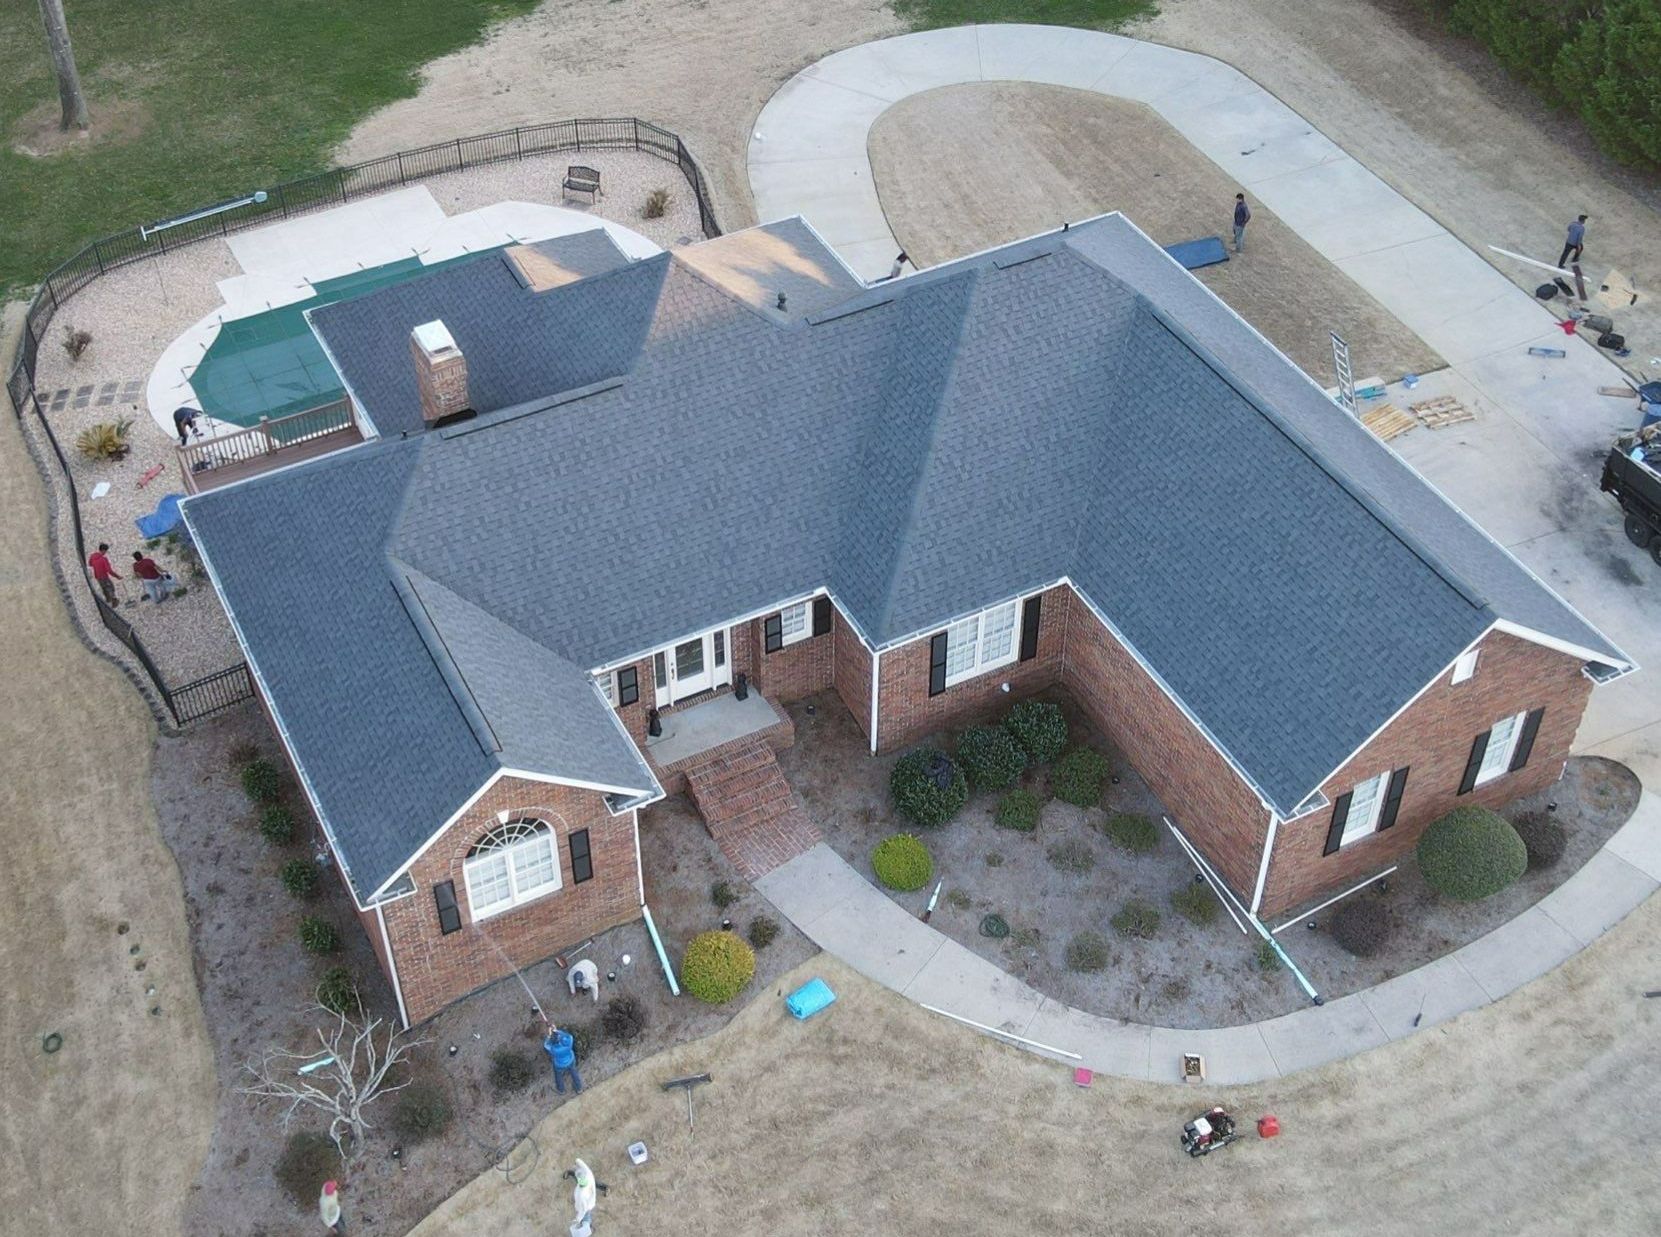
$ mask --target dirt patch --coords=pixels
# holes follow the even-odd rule
[[[893,234],[920,267],[932,265],[1107,211],[1120,210],[1161,245],[1211,236],[1229,239],[1236,184],[1147,106],[1062,87],[1005,83],[979,83],[936,89],[901,101],[880,116],[871,130],[869,148],[875,184]],[[1244,253],[1194,274],[1299,365],[1323,382],[1333,381],[1329,332],[1337,329],[1350,343],[1358,378],[1376,373],[1388,379],[1441,367],[1442,361],[1428,346],[1248,194],[1253,212]]]
[[[1195,885],[1195,869],[1161,822],[1152,851],[1134,854],[1110,839],[1109,821],[1119,813],[1139,814],[1159,823],[1166,810],[1128,761],[1095,729],[1066,692],[1054,689],[1040,695],[1061,705],[1068,718],[1070,741],[1107,754],[1113,770],[1100,806],[1085,810],[1050,798],[1048,770],[1028,769],[1021,784],[1045,802],[1037,829],[1028,833],[996,827],[997,794],[974,795],[959,817],[939,829],[917,830],[935,858],[935,879],[945,883],[931,925],[1044,994],[1080,1009],[1129,1021],[1182,1028],[1227,1026],[1275,1017],[1306,1006],[1308,999],[1286,970],[1259,967],[1256,935],[1246,936],[1214,898],[1210,922],[1194,923],[1175,908],[1172,896]],[[1389,946],[1371,959],[1351,956],[1330,935],[1331,911],[1318,913],[1314,932],[1293,915],[1281,943],[1326,998],[1337,998],[1421,966],[1484,935],[1527,909],[1582,866],[1635,809],[1640,791],[1637,778],[1620,764],[1597,757],[1576,757],[1556,785],[1507,809],[1510,817],[1547,810],[1566,830],[1569,842],[1560,862],[1475,905],[1450,902],[1427,889],[1410,854],[1382,885],[1355,896],[1383,902],[1392,927]],[[870,860],[872,847],[893,832],[910,829],[890,808],[888,777],[899,752],[872,758],[853,719],[833,694],[791,707],[798,743],[779,757],[781,767],[833,848],[878,888]],[[1068,944],[1084,932],[1098,933],[1109,949],[1103,969],[1081,972],[1068,965]],[[1148,940],[1120,933],[1112,919],[1131,902],[1146,903],[1160,914],[1157,929]],[[922,912],[934,887],[933,879],[921,891],[888,894],[913,914]],[[1011,931],[1004,937],[989,936],[981,925],[988,914],[1000,915]],[[920,741],[951,751],[961,727]]]
[[[61,106],[55,98],[44,101],[21,116],[13,128],[11,147],[17,154],[32,158],[42,159],[134,140],[147,132],[152,119],[149,106],[141,100],[117,96],[89,99],[90,127],[86,130],[60,128]]]
[[[252,1235],[293,1231],[305,1222],[271,1173],[284,1141],[276,1105],[259,1106],[237,1092],[245,1063],[269,1045],[300,1049],[319,1023],[306,1007],[326,966],[345,964],[359,980],[370,1013],[393,1018],[397,1007],[338,881],[325,872],[317,897],[297,902],[277,881],[282,861],[315,852],[314,836],[289,847],[273,847],[259,837],[231,755],[245,745],[276,753],[273,737],[259,710],[248,704],[178,738],[158,739],[152,785],[165,836],[183,871],[192,950],[220,1086],[212,1146],[188,1202],[188,1231]],[[389,1111],[370,1110],[378,1129],[346,1174],[355,1232],[403,1233],[569,1097],[556,1096],[540,1040],[542,1025],[524,988],[511,976],[459,1002],[418,1030],[434,1042],[418,1050],[415,1071],[447,1094],[456,1118],[444,1135],[390,1152],[402,1141],[388,1126]],[[636,923],[612,930],[581,951],[601,969],[601,1002],[570,998],[562,971],[551,959],[523,972],[535,1001],[558,1021],[593,1030],[595,1045],[579,1062],[585,1084],[592,1085],[636,1062],[724,1025],[736,1010],[670,997],[647,933]],[[673,799],[642,814],[641,837],[648,896],[670,957],[677,965],[688,938],[729,918],[740,932],[770,907],[736,877],[685,800]],[[755,992],[815,952],[808,941],[781,919],[781,934],[759,954]],[[646,1009],[646,1031],[627,1045],[605,1040],[597,1026],[607,998],[625,993]],[[527,1089],[500,1094],[490,1081],[491,1057],[503,1047],[527,1055],[535,1076]],[[301,915],[320,915],[339,930],[343,952],[321,958],[305,953],[298,940]],[[722,911],[710,901],[710,889],[719,880],[729,881],[739,900]],[[301,1118],[292,1128],[322,1131],[323,1122]]]

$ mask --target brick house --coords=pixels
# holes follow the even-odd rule
[[[1386,870],[1451,805],[1508,802],[1559,777],[1591,688],[1634,668],[1629,660],[1120,215],[1110,215],[893,281],[864,286],[801,221],[784,221],[630,262],[597,233],[494,254],[312,313],[311,321],[372,437],[360,446],[189,499],[185,515],[408,1022],[421,1021],[461,994],[641,912],[638,810],[669,792],[699,791],[700,767],[742,741],[791,742],[784,702],[833,689],[877,752],[891,752],[1013,695],[1061,684],[1135,764],[1230,891],[1256,916],[1277,916]]]

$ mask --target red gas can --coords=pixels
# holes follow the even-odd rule
[[[1258,1119],[1257,1128],[1260,1138],[1266,1139],[1276,1137],[1280,1132],[1280,1124],[1277,1117],[1272,1114],[1265,1114]]]

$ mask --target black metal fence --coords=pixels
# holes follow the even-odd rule
[[[141,226],[91,243],[47,274],[30,303],[18,356],[6,385],[20,420],[27,409],[34,413],[67,480],[77,561],[84,564],[86,556],[79,506],[69,465],[35,395],[34,384],[40,347],[55,314],[68,299],[107,272],[205,240],[342,204],[427,178],[527,157],[588,150],[637,150],[678,165],[693,191],[705,236],[720,235],[702,172],[677,135],[637,118],[565,120],[439,143],[280,184],[256,201],[253,197],[193,219],[188,212],[164,230]],[[251,697],[254,688],[245,662],[170,689],[132,627],[99,597],[81,572],[105,627],[135,654],[178,725],[195,720]]]

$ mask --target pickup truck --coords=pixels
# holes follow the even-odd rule
[[[1639,433],[1623,435],[1617,439],[1605,461],[1600,488],[1614,496],[1625,514],[1624,527],[1628,539],[1635,545],[1648,551],[1657,564],[1661,566],[1661,435],[1653,434],[1652,428]]]

